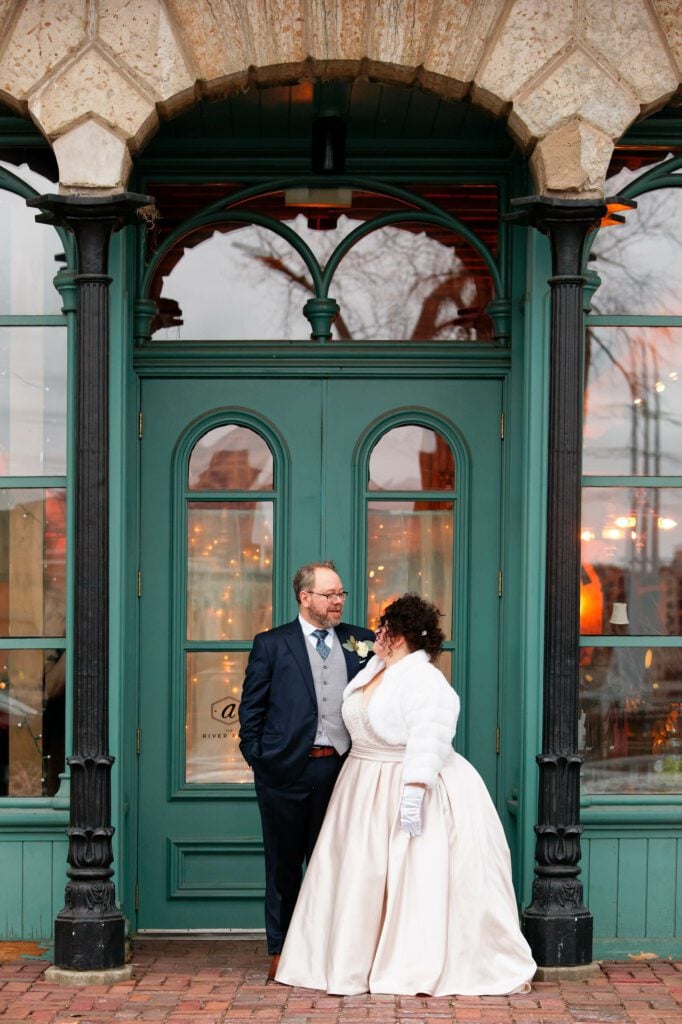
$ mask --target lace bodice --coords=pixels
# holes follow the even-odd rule
[[[391,746],[380,739],[371,728],[367,711],[367,707],[363,698],[362,690],[356,690],[344,702],[342,706],[342,717],[354,744],[360,744],[372,747],[388,748]]]

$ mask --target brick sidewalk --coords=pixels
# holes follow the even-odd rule
[[[265,982],[268,962],[263,942],[202,940],[137,940],[133,947],[134,980],[110,987],[66,988],[48,984],[41,978],[49,961],[16,959],[0,964],[0,1024],[31,1022],[43,1024],[110,1024],[117,1021],[150,1021],[189,1024],[344,1024],[438,1024],[448,1021],[476,1024],[640,1024],[682,1024],[682,962],[663,961],[603,963],[601,975],[587,982],[537,984],[529,995],[510,997],[456,997],[442,998],[375,996],[337,997]]]

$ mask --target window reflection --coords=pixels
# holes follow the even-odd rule
[[[628,214],[626,222],[615,230],[605,229],[598,232],[592,251],[596,258],[595,267],[602,281],[592,300],[592,312],[602,314],[682,314],[681,288],[682,240],[677,227],[682,219],[682,187],[653,190],[637,197],[637,209]]]
[[[344,258],[334,276],[331,292],[342,308],[334,324],[334,336],[340,340],[393,340],[416,341],[433,340],[470,342],[494,340],[494,326],[485,311],[493,296],[492,278],[480,257],[470,245],[451,231],[427,232],[421,224],[401,224],[379,229],[362,239]]]
[[[65,636],[66,542],[66,494],[64,490],[13,489],[0,491],[0,634],[7,636]]]
[[[0,796],[19,797],[53,796],[59,787],[59,775],[64,769],[65,653],[63,649],[49,650],[17,650],[0,652]]]
[[[449,444],[441,435],[434,431],[418,425],[406,425],[392,429],[383,435],[372,450],[369,468],[369,489],[378,491],[393,490],[454,490],[454,460]]]
[[[55,262],[55,255],[63,251],[59,237],[53,228],[36,222],[36,211],[28,208],[24,196],[0,189],[0,294],[0,313],[17,315],[22,314],[36,315],[41,314],[59,315],[61,311],[61,299],[52,281],[58,268]]]
[[[385,497],[367,500],[367,538],[366,561],[368,623],[375,628],[384,607],[405,592],[416,592],[435,604],[443,615],[443,627],[447,638],[451,636],[453,597],[454,500],[419,500],[419,492],[442,492],[445,499],[454,490],[455,472],[453,452],[445,438],[436,431],[416,424],[404,424],[386,431],[376,443],[370,455],[368,489],[369,494],[382,492]],[[414,492],[414,499],[406,500],[409,492]]]
[[[582,522],[582,561],[580,599],[581,634],[646,635],[680,635],[682,628],[682,491],[677,489],[637,488],[587,488],[583,489]]]
[[[0,327],[0,475],[30,476],[63,475],[66,470],[66,329],[59,327]]]
[[[189,490],[271,490],[273,486],[273,457],[268,445],[260,435],[250,429],[233,424],[227,424],[209,431],[199,439],[192,451],[189,464]]]
[[[407,591],[415,592],[435,604],[443,615],[442,628],[449,639],[451,630],[452,612],[454,505],[452,501],[387,501],[368,501],[367,524],[367,555],[368,621],[370,628],[376,628],[383,607]]]
[[[484,310],[494,296],[491,276],[483,258],[466,240],[438,224],[406,223],[377,229],[359,241],[344,257],[334,274],[329,292],[341,307],[332,329],[335,340],[443,340],[467,342],[494,340],[494,325]],[[301,309],[315,293],[306,265],[289,242],[266,227],[227,223],[199,228],[179,241],[164,257],[149,291],[159,310],[151,326],[154,340],[206,340],[217,339],[308,340],[312,330]],[[239,206],[240,211],[254,209],[286,224],[302,238],[323,267],[340,241],[356,228],[383,213],[409,210],[407,202],[353,190],[351,208],[315,211],[287,203],[284,191],[258,197]],[[497,240],[497,194],[493,191],[477,197],[480,233],[494,246]],[[447,188],[436,189],[432,200],[458,214],[458,206],[467,204],[467,189],[461,186],[450,195]]]
[[[682,792],[682,649],[670,648],[599,647],[581,649],[579,732],[579,748],[585,759],[582,769],[582,785],[587,793],[661,793]]]
[[[255,634],[272,626],[273,576],[273,503],[268,501],[254,502],[190,502],[188,506],[187,631],[188,640],[250,640]]]
[[[220,230],[212,228],[210,236],[185,239],[168,255],[162,268],[163,278],[157,276],[151,294],[157,299],[159,311],[152,325],[153,338],[158,341],[207,340],[302,340],[310,337],[311,329],[301,309],[313,292],[305,264],[289,244],[264,227],[231,225]]]
[[[252,782],[254,777],[239,752],[239,736],[238,709],[248,652],[193,652],[187,654],[186,669],[186,782],[196,784],[237,783]]]
[[[586,333],[586,387],[584,407],[584,441],[583,472],[596,475],[625,474],[648,475],[669,475],[682,473],[682,331],[677,327],[592,327]]]

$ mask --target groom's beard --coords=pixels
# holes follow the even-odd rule
[[[342,608],[335,609],[329,609],[324,613],[318,613],[311,608],[307,609],[309,619],[319,628],[334,628],[340,623],[342,615]]]

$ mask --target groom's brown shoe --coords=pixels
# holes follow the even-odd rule
[[[274,981],[275,977],[278,967],[280,959],[280,954],[273,954],[271,961],[270,966],[267,977],[267,981]]]

